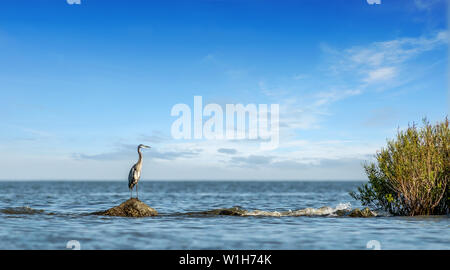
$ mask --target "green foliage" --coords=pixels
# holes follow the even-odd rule
[[[424,118],[423,127],[419,129],[414,124],[405,131],[398,131],[395,140],[387,140],[387,146],[376,153],[374,162],[364,164],[365,171],[369,179],[368,183],[358,188],[358,192],[351,192],[350,195],[354,198],[361,201],[363,205],[378,209],[382,209],[394,215],[433,215],[448,214],[450,210],[450,182],[450,161],[449,148],[450,134],[448,117],[444,121],[433,126]]]

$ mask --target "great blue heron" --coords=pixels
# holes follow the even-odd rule
[[[138,198],[138,182],[140,178],[143,158],[142,157],[141,148],[151,148],[150,146],[146,146],[146,145],[141,144],[137,146],[137,151],[139,155],[139,158],[136,164],[134,164],[130,170],[128,178],[128,186],[130,190],[131,193],[130,198],[132,198],[132,191],[134,186],[136,186],[136,194],[137,194],[136,198]]]

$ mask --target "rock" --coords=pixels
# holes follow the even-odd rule
[[[368,208],[367,207],[362,210],[361,210],[358,208],[353,209],[348,215],[348,216],[353,217],[372,217],[376,216],[376,213],[373,212]]]
[[[234,207],[230,208],[225,208],[217,209],[206,211],[191,213],[189,214],[197,214],[216,215],[222,215],[241,216],[247,214],[247,211],[242,209],[238,207]]]
[[[155,216],[157,215],[157,211],[136,198],[132,198],[117,206],[109,209],[105,211],[101,211],[92,213],[92,214],[99,215],[115,216],[128,217],[142,217]]]
[[[350,211],[346,209],[341,209],[339,210],[338,210],[334,213],[338,216],[344,216],[348,215]]]

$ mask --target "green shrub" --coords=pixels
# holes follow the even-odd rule
[[[450,209],[450,194],[449,190],[450,166],[449,145],[450,137],[448,117],[444,121],[433,126],[424,118],[423,125],[419,130],[414,123],[405,131],[398,131],[395,140],[387,140],[387,146],[375,154],[376,162],[366,162],[364,166],[369,182],[358,188],[358,193],[353,192],[349,193],[353,198],[360,200],[363,205],[378,209],[382,209],[394,215],[437,215],[448,214]]]

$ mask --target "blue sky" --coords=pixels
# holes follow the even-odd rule
[[[365,0],[319,1],[208,0],[198,1],[107,1],[81,0],[81,4],[68,5],[65,0],[31,1],[2,1],[0,12],[0,179],[126,179],[129,168],[136,160],[135,145],[145,143],[154,147],[146,152],[142,177],[146,179],[288,179],[315,180],[366,179],[360,163],[371,158],[397,130],[426,116],[432,122],[444,119],[449,114],[447,8],[447,1],[394,1],[382,0],[380,4],[369,5]],[[277,150],[262,151],[255,142],[245,140],[173,140],[169,130],[175,118],[170,115],[171,107],[178,103],[193,104],[194,95],[202,96],[204,103],[280,104],[280,146]]]

